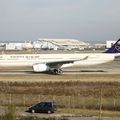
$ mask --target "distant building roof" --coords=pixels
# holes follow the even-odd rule
[[[87,44],[85,42],[74,39],[46,39],[42,38],[44,39],[40,38],[39,41],[43,41],[50,42],[56,45],[61,45],[62,46],[69,45],[70,46],[75,45],[76,46],[81,45],[86,46]]]

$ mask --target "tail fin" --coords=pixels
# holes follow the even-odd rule
[[[104,52],[107,53],[120,53],[120,38],[113,46],[106,51]]]

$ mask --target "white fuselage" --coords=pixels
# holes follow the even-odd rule
[[[115,57],[114,54],[100,53],[86,53],[82,54],[83,53],[79,54],[18,54],[4,55],[0,55],[0,66],[32,66],[36,64],[45,64],[49,62],[54,62],[66,60],[74,60],[72,59],[78,60],[73,63],[65,64],[64,64],[60,67],[64,68],[62,67],[76,66],[80,66],[93,65],[105,63],[110,61],[114,60]],[[84,60],[80,60],[80,59],[84,59],[85,57],[89,57],[88,58]]]

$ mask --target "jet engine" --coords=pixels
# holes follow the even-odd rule
[[[34,67],[33,68],[34,72],[42,72],[50,70],[49,69],[49,67],[45,64],[36,64],[32,66]]]

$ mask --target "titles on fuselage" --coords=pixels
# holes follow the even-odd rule
[[[12,60],[13,59],[30,59],[28,60],[32,59],[30,60],[35,59],[39,59],[41,57],[38,55],[32,55],[34,56],[28,55],[1,55],[0,58],[1,60],[6,59]]]

